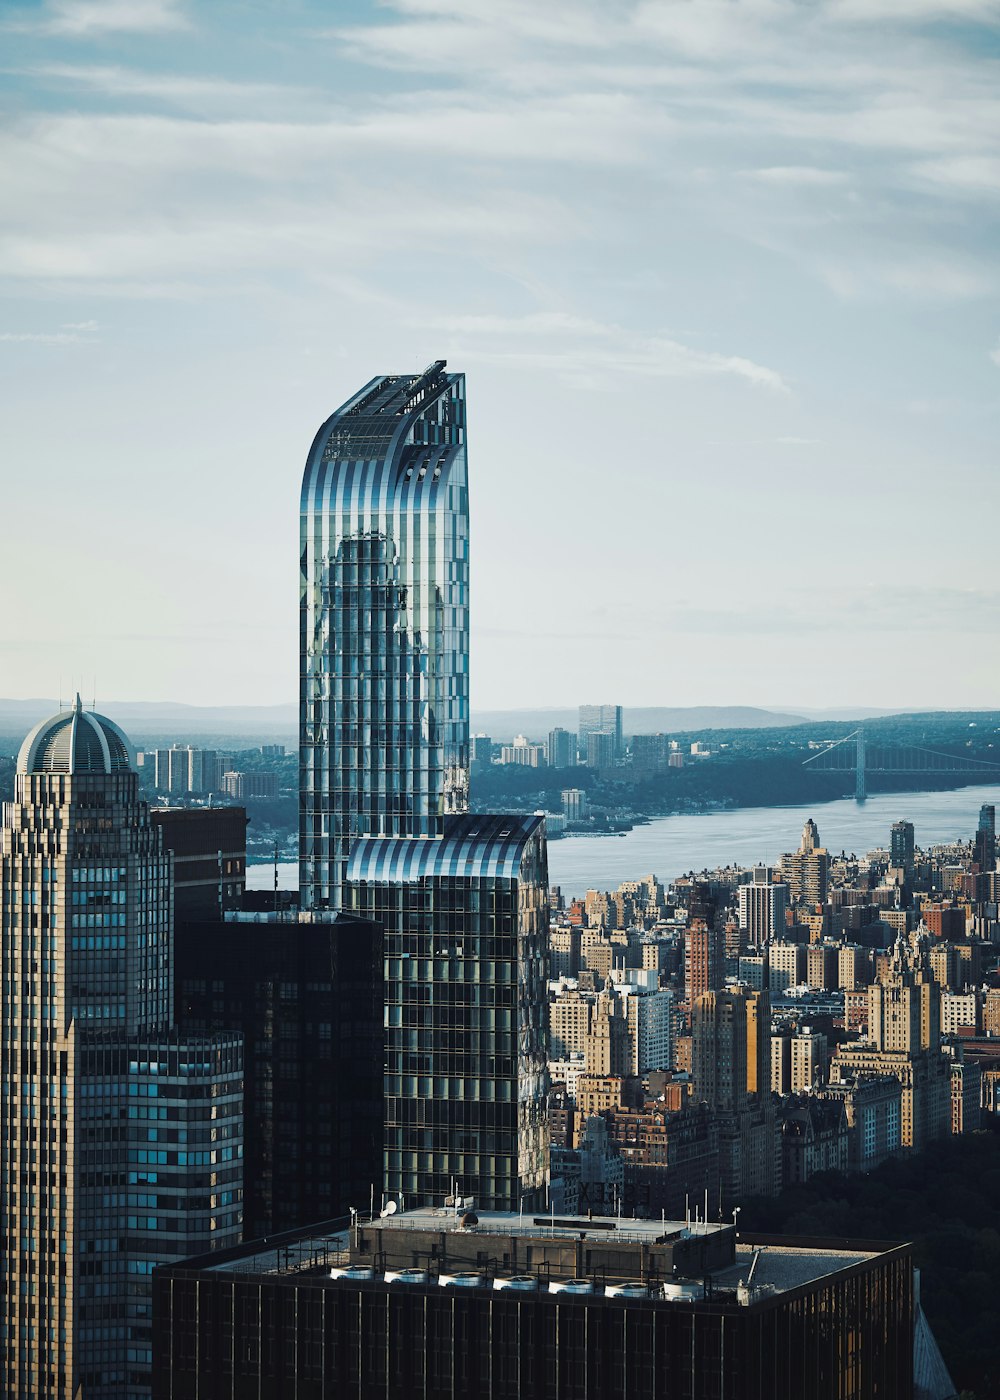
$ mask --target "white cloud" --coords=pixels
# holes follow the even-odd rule
[[[30,18],[24,15],[10,19],[4,27],[15,30],[69,38],[98,38],[111,33],[157,33],[188,28],[190,24],[179,0],[52,0],[39,14]]]
[[[304,99],[312,96],[305,88],[275,83],[243,81],[217,76],[204,78],[175,73],[160,73],[111,65],[52,63],[16,71],[18,76],[44,80],[55,85],[78,87],[106,97],[122,99],[139,98],[202,111],[224,109],[259,110],[261,104],[295,104],[300,108]]]
[[[1000,194],[1000,156],[970,155],[917,163],[913,168],[916,175],[920,178],[958,191]]]
[[[788,393],[788,385],[780,373],[745,357],[701,350],[665,336],[639,336],[622,328],[563,313],[549,312],[518,317],[468,316],[437,318],[431,325],[460,339],[464,359],[495,363],[511,363],[601,387],[610,375],[637,378],[732,376],[773,392]]]
[[[0,332],[0,342],[20,344],[29,343],[52,345],[63,345],[80,342],[82,337],[78,334],[67,331],[48,333],[22,332]]]
[[[742,172],[748,177],[768,184],[796,186],[831,186],[844,184],[848,178],[845,172],[808,166],[776,166]]]
[[[995,365],[1000,369],[1000,341],[998,344],[993,350],[989,352],[990,358]]]

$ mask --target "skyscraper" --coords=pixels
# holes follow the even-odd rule
[[[376,377],[329,418],[318,431],[306,464],[301,493],[300,722],[300,888],[303,908],[338,908],[350,846],[360,835],[431,836],[441,833],[443,817],[467,809],[469,758],[469,567],[464,375],[445,373],[445,361],[436,361],[423,374]]]
[[[789,892],[787,884],[772,882],[770,869],[763,867],[755,867],[752,882],[739,886],[737,891],[739,927],[746,935],[746,941],[751,948],[765,947],[769,942],[785,937],[786,928],[786,913]]]
[[[139,796],[128,740],[112,722],[84,710],[77,704],[35,727],[19,751],[13,802],[5,804],[0,839],[0,1069],[4,1089],[0,1142],[0,1231],[5,1245],[0,1285],[0,1393],[8,1400],[131,1400],[151,1393],[150,1289],[153,1266],[213,1245],[233,1245],[239,1240],[242,1191],[242,1044],[238,1035],[183,1036],[172,1026],[172,859]]]
[[[621,705],[581,705],[579,709],[578,726],[579,745],[582,753],[586,756],[588,751],[588,735],[599,734],[611,735],[613,740],[612,762],[620,759],[624,753],[622,709]]]
[[[804,826],[802,839],[798,851],[783,854],[781,861],[782,876],[789,889],[789,893],[793,903],[820,904],[826,900],[829,878],[829,852],[820,846],[818,829],[813,819],[808,819]]]
[[[913,822],[900,820],[892,824],[890,831],[890,866],[904,870],[907,875],[913,875],[915,856],[915,839]]]
[[[385,1186],[394,1199],[407,1205],[438,1205],[456,1189],[486,1210],[541,1209],[548,1169],[547,1080],[548,878],[543,816],[456,815],[446,818],[441,837],[373,837],[360,840],[352,850],[344,892],[346,910],[383,925],[386,968]]]
[[[576,746],[574,737],[570,731],[560,727],[555,727],[549,732],[548,741],[548,762],[550,767],[557,768],[565,768],[576,765]]]
[[[490,1210],[542,1204],[547,1173],[546,1062],[548,883],[544,822],[539,817],[467,816],[469,768],[469,563],[464,378],[437,361],[422,374],[373,380],[321,427],[309,456],[302,489],[301,600],[300,890],[305,911],[346,909],[383,927],[386,973],[385,1186],[408,1204],[437,1204],[457,1187]]]
[[[770,1018],[767,994],[738,987],[727,990],[710,991],[697,998],[692,1009],[692,1076],[694,1101],[707,1103],[717,1119],[719,1129],[720,1175],[724,1207],[729,1208],[748,1195],[772,1195],[776,1187],[776,1132],[774,1110],[770,1095]]]
[[[996,869],[996,812],[994,804],[981,804],[977,830],[974,840],[973,859],[981,874],[988,874]]]

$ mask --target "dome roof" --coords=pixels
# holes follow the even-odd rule
[[[118,726],[103,716],[83,710],[81,698],[77,695],[74,707],[43,721],[34,728],[22,744],[17,761],[17,772],[23,774],[108,774],[133,771],[131,748],[128,739]]]

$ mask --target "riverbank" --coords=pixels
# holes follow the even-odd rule
[[[560,886],[565,895],[581,894],[588,888],[612,889],[624,881],[655,873],[665,883],[689,871],[735,864],[775,864],[782,853],[797,848],[806,818],[815,819],[824,845],[836,855],[843,851],[861,853],[888,844],[891,822],[903,818],[914,822],[917,845],[927,846],[972,838],[982,802],[1000,804],[1000,785],[994,784],[946,791],[877,795],[860,804],[851,799],[787,807],[738,808],[657,818],[625,832],[579,839],[570,834],[549,846],[549,883]],[[250,889],[273,889],[273,862],[249,866],[247,883]],[[299,879],[295,862],[279,863],[280,887],[294,890]]]

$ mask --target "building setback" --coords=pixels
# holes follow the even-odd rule
[[[383,1167],[384,990],[382,936],[380,926],[340,915],[238,914],[227,920],[180,923],[175,936],[175,993],[177,1021],[189,1030],[239,1031],[245,1043],[244,1238],[251,1239],[299,1227],[368,1206],[373,1191],[380,1198]]]
[[[163,1269],[156,1274],[157,1400],[233,1400],[245,1396],[355,1396],[367,1400],[539,1400],[562,1397],[674,1400],[681,1396],[752,1400],[842,1400],[845,1395],[910,1400],[914,1392],[913,1342],[916,1310],[910,1247],[770,1238],[737,1242],[733,1226],[661,1221],[485,1215],[463,1217],[441,1208],[357,1225],[341,1236],[301,1235],[275,1242],[276,1249],[252,1247]]]
[[[385,1189],[397,1200],[411,1205],[434,1203],[457,1188],[487,1209],[510,1209],[523,1198],[531,1209],[542,1205],[549,1157],[546,1100],[548,881],[543,817],[535,816],[466,816],[447,818],[441,838],[365,838],[352,849],[344,890],[346,911],[383,927],[386,968]]]

